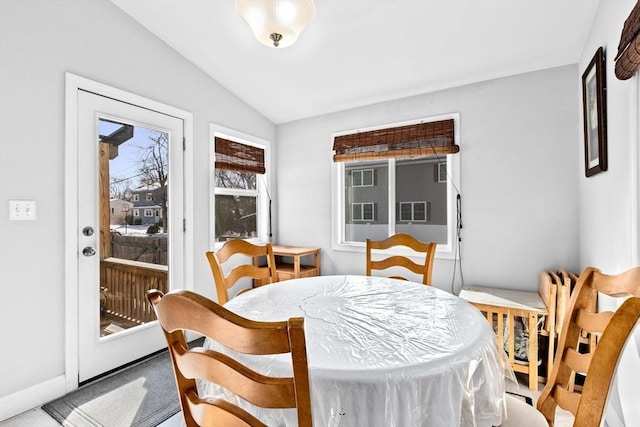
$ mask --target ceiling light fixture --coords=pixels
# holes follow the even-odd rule
[[[236,0],[236,11],[250,27],[256,39],[266,46],[284,48],[292,45],[297,39],[299,35],[313,20],[315,16],[315,4],[313,0]]]

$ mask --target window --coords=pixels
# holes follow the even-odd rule
[[[154,216],[154,212],[153,209],[144,209],[144,216],[147,217],[152,217]]]
[[[399,204],[400,222],[430,222],[430,209],[427,208],[431,202],[400,202]]]
[[[140,216],[139,209],[134,209],[133,212],[133,216],[137,217]]]
[[[133,195],[133,201],[139,201],[139,193],[138,195],[137,193]]]
[[[146,196],[146,201],[153,201],[153,194],[151,193],[147,193]]]
[[[270,203],[267,187],[267,170],[268,142],[261,139],[212,125],[211,129],[212,149],[212,176],[211,183],[213,196],[211,203],[211,247],[215,248],[215,242],[222,242],[234,238],[256,239],[266,242],[270,236]]]
[[[440,183],[446,183],[447,181],[447,170],[446,163],[442,162],[438,164],[438,178],[437,182]]]
[[[351,181],[353,187],[369,186],[374,186],[373,179],[373,169],[367,169],[365,170],[355,170],[351,172],[351,177],[352,177]]]
[[[410,156],[403,153],[395,157],[395,152],[383,159],[377,152],[362,159],[349,153],[338,155],[348,157],[334,161],[332,172],[334,185],[332,189],[333,205],[337,207],[332,213],[332,249],[337,250],[362,251],[367,238],[379,240],[400,232],[409,233],[422,241],[438,241],[438,258],[450,258],[454,256],[456,237],[456,197],[459,184],[459,156],[453,154],[460,148],[456,147],[450,151],[434,151],[430,156],[427,149]],[[453,114],[428,120],[450,121],[452,126],[449,130],[453,140],[458,141],[458,128],[459,114]],[[334,135],[334,150],[336,138],[342,135],[357,134],[361,139],[369,130],[358,129],[353,131]],[[408,143],[401,147],[405,150],[414,150],[414,146]],[[404,126],[425,122],[401,123]]]
[[[350,206],[352,206],[352,217],[353,221],[374,221],[374,203],[354,203]]]

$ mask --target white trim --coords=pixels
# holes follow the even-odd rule
[[[258,217],[257,230],[257,238],[246,239],[250,241],[263,242],[269,241],[269,200],[271,192],[271,141],[215,124],[210,122],[209,127],[209,207],[209,250],[217,250],[223,244],[215,240],[215,194],[228,195],[244,195],[257,198],[256,207]],[[225,189],[215,189],[215,140],[216,136],[243,144],[263,149],[265,158],[265,174],[256,174],[256,190],[249,190],[237,189],[233,190]],[[260,181],[267,187],[263,191]]]
[[[387,208],[388,219],[387,223],[388,229],[388,235],[390,236],[394,233],[396,225],[397,218],[396,217],[396,209],[391,207],[395,207],[396,199],[397,180],[396,179],[397,168],[396,164],[396,160],[397,159],[393,158],[388,161],[387,175],[388,173],[388,193]]]
[[[184,166],[183,211],[184,219],[187,224],[193,224],[193,114],[186,111],[67,72],[65,78],[65,247],[65,391],[69,392],[78,388],[79,343],[78,338],[79,325],[78,318],[78,269],[77,238],[78,222],[77,189],[78,177],[77,172],[78,156],[78,91],[83,90],[135,105],[141,105],[148,109],[181,119],[183,123],[183,136],[185,140],[183,158]],[[184,288],[193,290],[193,226],[188,226],[183,238],[183,267]]]
[[[631,104],[629,109],[630,135],[629,142],[630,146],[629,150],[630,168],[630,211],[631,215],[630,222],[631,248],[631,265],[640,265],[640,150],[638,147],[640,143],[640,76],[637,72],[633,80],[635,87],[634,93],[637,95],[632,98]]]
[[[345,168],[341,166],[338,162],[332,162],[331,167],[331,190],[332,196],[330,201],[331,215],[331,246],[332,250],[341,250],[362,251],[364,247],[363,243],[359,248],[343,245],[341,241],[345,233],[346,222],[345,213],[345,202],[344,198],[334,194],[336,189],[340,184],[345,182]]]
[[[183,246],[184,257],[183,262],[183,275],[185,282],[184,289],[194,290],[194,175],[193,177],[194,165],[193,151],[194,143],[194,121],[193,114],[185,111],[183,111],[182,119],[184,123],[183,132],[184,141],[183,162],[183,206],[184,224],[186,229],[184,233]]]
[[[66,394],[66,377],[62,375],[46,381],[41,382],[25,389],[0,397],[0,422],[41,405]]]
[[[66,392],[76,389],[78,385],[79,344],[78,335],[79,324],[78,319],[78,302],[77,289],[79,278],[77,252],[78,209],[77,201],[78,197],[77,185],[78,179],[77,171],[78,157],[78,90],[85,85],[84,79],[66,72],[65,91],[65,243],[65,367],[66,381],[65,388]]]

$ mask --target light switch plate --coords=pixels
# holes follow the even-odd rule
[[[33,200],[9,200],[9,220],[11,221],[36,220],[36,202]]]

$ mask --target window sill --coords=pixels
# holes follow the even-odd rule
[[[366,249],[364,242],[344,242],[342,243],[336,243],[332,244],[332,250],[342,252],[350,252],[365,253]],[[454,251],[447,245],[438,244],[435,255],[436,259],[454,259],[455,257]],[[378,253],[392,255],[401,255],[410,257],[410,258],[414,256],[412,251],[408,250],[404,250],[397,248],[381,251],[375,251]]]

